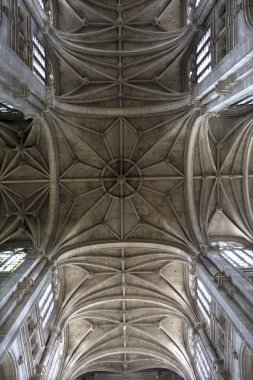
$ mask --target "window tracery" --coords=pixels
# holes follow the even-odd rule
[[[252,268],[253,266],[253,250],[246,247],[242,244],[235,242],[231,242],[219,241],[218,244],[221,256],[223,257],[231,264],[235,267],[240,268]]]
[[[197,306],[204,320],[208,327],[210,324],[210,315],[212,298],[211,297],[204,285],[202,281],[199,278],[197,281]]]
[[[203,380],[210,380],[210,367],[204,354],[199,342],[196,345],[196,350],[195,355],[196,353],[195,361],[196,365],[196,369],[200,379]]]
[[[58,340],[57,346],[52,362],[50,370],[48,375],[51,380],[57,380],[57,377],[60,365],[62,352],[63,350],[63,343],[62,338],[59,342]]]
[[[232,7],[230,3],[225,0],[219,0],[208,16],[205,20],[203,25],[201,23],[201,28],[204,24],[205,31],[201,38],[196,40],[195,48],[193,52],[194,66],[194,84],[198,84],[209,74],[216,64],[220,62],[234,46],[236,44],[235,33],[235,18],[236,12],[235,7]],[[195,11],[193,16],[194,22],[198,24],[198,14],[195,12],[197,7],[202,1],[196,1],[195,6]],[[188,73],[192,70],[188,69]]]
[[[26,65],[29,66],[29,57],[30,37],[29,39],[31,24],[31,18],[29,14],[27,12],[23,4],[18,4],[17,7],[17,11],[14,10],[14,15],[16,12],[15,19],[15,24],[13,36],[13,47],[15,52]]]
[[[248,96],[240,100],[239,102],[235,103],[235,105],[251,106],[253,106],[253,94],[252,96]]]
[[[26,254],[24,250],[24,248],[11,248],[0,252],[0,272],[13,272],[24,262]]]
[[[211,69],[211,31],[210,27],[209,27],[197,45],[196,50],[196,75],[197,83],[199,83],[210,73]]]
[[[41,345],[40,342],[39,336],[38,325],[37,317],[35,312],[34,312],[28,317],[27,322],[27,328],[30,345],[31,354],[33,361],[36,361],[37,356],[40,350]]]
[[[54,307],[54,297],[53,290],[51,282],[47,287],[40,300],[39,301],[39,306],[40,314],[42,321],[42,327],[45,328],[53,311]]]
[[[46,60],[45,49],[40,42],[36,34],[34,32],[33,34],[33,49],[32,62],[33,72],[38,79],[44,84],[46,83]]]

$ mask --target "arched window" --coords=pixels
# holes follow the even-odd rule
[[[11,248],[0,252],[0,272],[12,272],[14,271],[24,262],[26,254],[24,251],[24,248]]]
[[[53,310],[54,306],[54,296],[52,286],[52,285],[50,282],[45,290],[39,302],[39,306],[40,314],[42,321],[42,327],[45,328],[48,322]]]
[[[210,324],[210,320],[211,304],[212,299],[206,288],[203,283],[199,278],[197,281],[197,306],[207,326],[211,325]]]
[[[200,379],[203,380],[209,380],[210,378],[210,367],[204,354],[201,346],[200,343],[197,343],[196,345],[195,360],[196,369]]]
[[[17,379],[17,364],[15,360],[14,355],[9,352],[4,356],[4,357],[0,364],[0,379],[7,380],[13,380]]]
[[[241,379],[244,380],[249,380],[252,378],[253,368],[253,352],[249,350],[249,348],[245,346],[243,346],[241,350],[240,357],[239,361],[240,365]]]

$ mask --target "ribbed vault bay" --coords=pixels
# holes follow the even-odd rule
[[[45,247],[52,232],[52,224],[53,214],[56,206],[55,189],[55,170],[54,166],[55,160],[54,152],[52,150],[52,141],[48,126],[39,119],[34,121],[30,120],[6,120],[0,121],[0,195],[1,199],[0,204],[0,238],[1,244],[12,242],[19,242],[19,244],[27,244],[37,249]]]
[[[194,312],[189,287],[189,266],[194,258],[208,247],[212,239],[238,237],[252,242],[253,225],[252,204],[252,121],[246,116],[223,114],[219,118],[207,116],[190,104],[190,95],[184,92],[181,62],[196,32],[192,24],[182,27],[182,2],[177,0],[61,0],[54,2],[57,6],[55,25],[45,26],[44,35],[55,72],[56,99],[53,105],[32,122],[1,121],[0,141],[1,147],[0,190],[1,194],[0,215],[1,242],[8,244],[24,241],[46,255],[50,264],[54,265],[64,277],[60,285],[64,300],[54,323],[62,329],[64,346],[62,371],[58,377],[64,380],[75,380],[80,376],[93,371],[104,371],[127,375],[141,370],[163,368],[177,372],[185,380],[194,379],[187,343],[188,325],[195,331],[198,319]]]
[[[109,119],[65,117],[58,115],[54,117],[57,127],[55,131],[59,145],[59,153],[60,157],[59,166],[59,200],[58,229],[55,235],[54,249],[64,248],[96,241],[168,241],[178,245],[194,248],[193,242],[188,229],[184,201],[184,169],[185,163],[182,159],[187,143],[186,134],[192,112],[186,111],[168,116],[148,118],[119,118]]]
[[[64,282],[63,289],[65,295],[63,304],[58,318],[60,325],[65,326],[65,345],[68,349],[63,372],[63,379],[74,379],[83,373],[95,371],[105,371],[117,373],[130,373],[146,369],[157,368],[166,368],[177,371],[184,379],[191,378],[191,371],[185,343],[188,325],[192,326],[195,318],[191,308],[188,286],[188,265],[187,260],[179,251],[171,250],[159,250],[147,248],[121,248],[80,251],[68,257],[59,260],[57,268],[62,268],[64,275]]]
[[[58,142],[59,160],[59,195],[58,214],[52,248],[54,252],[97,242],[142,241],[149,242],[161,242],[180,247],[191,253],[199,251],[199,244],[207,245],[211,236],[236,236],[250,239],[252,232],[251,197],[250,197],[252,177],[251,159],[252,155],[252,122],[245,117],[198,118],[192,111],[187,109],[183,112],[175,112],[168,115],[145,118],[87,118],[53,115],[54,132]]]
[[[145,106],[172,103],[186,105],[187,94],[182,94],[182,82],[181,59],[193,36],[192,28],[188,26],[181,29],[181,1],[162,0],[158,1],[100,1],[70,1],[58,1],[59,25],[59,30],[53,28],[49,29],[48,42],[54,50],[60,69],[57,103],[71,104],[86,107],[130,107]]]

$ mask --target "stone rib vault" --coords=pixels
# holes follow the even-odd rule
[[[190,283],[195,258],[209,243],[212,236],[236,236],[252,241],[252,206],[252,121],[245,116],[224,115],[216,118],[205,115],[191,105],[182,67],[182,60],[196,32],[191,24],[182,27],[181,2],[174,0],[58,0],[57,7],[58,18],[53,26],[48,25],[44,31],[55,74],[56,99],[54,104],[31,123],[25,120],[17,135],[11,130],[11,122],[1,122],[0,138],[2,147],[0,187],[1,197],[1,243],[10,240],[29,243],[42,254],[46,254],[55,264],[62,276],[61,293],[64,300],[57,321],[63,330],[65,363],[61,376],[65,380],[74,380],[85,372],[106,371],[123,375],[146,369],[163,368],[171,369],[187,380],[195,377],[187,352],[187,326],[195,327],[198,320],[193,310]]]

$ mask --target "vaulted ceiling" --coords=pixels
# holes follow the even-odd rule
[[[2,121],[0,135],[2,148],[0,185],[1,197],[1,243],[16,242],[30,244],[39,252],[47,255],[62,274],[61,292],[63,299],[57,320],[64,332],[64,362],[62,378],[68,380],[93,371],[105,371],[128,375],[140,370],[154,368],[168,368],[178,373],[185,379],[195,378],[187,350],[187,326],[193,327],[197,321],[189,290],[189,267],[193,258],[207,246],[212,238],[235,236],[250,241],[252,236],[252,122],[249,117],[224,114],[218,118],[205,115],[191,105],[184,78],[183,58],[196,32],[191,24],[182,26],[183,4],[177,0],[95,0],[90,1],[58,0],[55,5],[55,24],[44,29],[44,35],[55,72],[55,104],[34,121]]]

